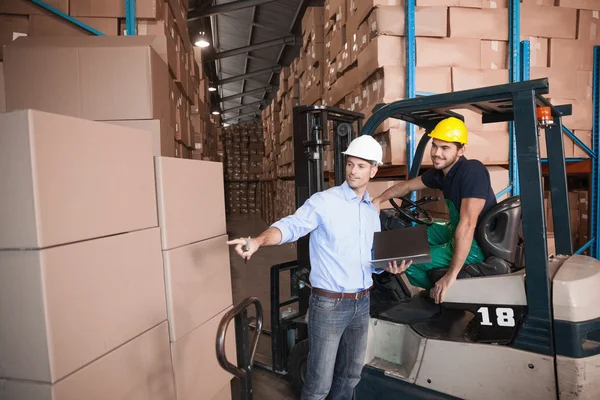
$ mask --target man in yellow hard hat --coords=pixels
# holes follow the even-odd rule
[[[416,178],[398,183],[372,201],[379,208],[380,204],[390,199],[404,196],[413,191],[429,188],[442,190],[449,209],[450,221],[444,224],[436,223],[428,227],[428,237],[431,248],[432,262],[425,264],[416,264],[407,268],[406,275],[413,286],[431,289],[431,295],[437,303],[441,303],[447,290],[455,281],[463,266],[484,261],[484,255],[473,236],[481,216],[497,203],[491,184],[489,173],[485,166],[478,160],[468,160],[464,156],[468,142],[468,131],[464,122],[457,118],[451,117],[440,121],[429,136],[433,139],[430,152],[434,168],[428,170],[422,175]],[[427,271],[435,268],[449,268],[446,274],[433,286],[429,279]]]

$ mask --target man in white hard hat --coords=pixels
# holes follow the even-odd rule
[[[354,387],[359,383],[366,353],[370,298],[369,291],[372,285],[372,273],[377,272],[370,263],[374,234],[381,229],[378,211],[366,190],[369,180],[375,176],[382,159],[382,149],[379,143],[370,136],[364,135],[353,140],[346,151],[346,180],[342,185],[314,194],[292,215],[281,219],[257,237],[250,240],[250,249],[243,251],[247,240],[242,238],[226,242],[234,246],[240,256],[249,258],[262,246],[276,245],[297,240],[310,233],[309,245],[311,266],[310,281],[312,288],[308,325],[310,350],[308,355],[306,375],[301,398],[305,400],[322,399],[352,399]],[[389,264],[387,270],[392,273],[400,273],[408,266],[403,262],[401,266]]]

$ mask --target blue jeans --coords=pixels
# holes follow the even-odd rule
[[[335,299],[322,296],[312,293],[309,302],[309,320],[308,324],[309,342],[309,350],[306,373],[301,400],[321,400],[327,398],[331,400],[348,400],[352,399],[355,386],[359,383],[366,353],[369,316],[369,293],[358,300],[350,299]]]

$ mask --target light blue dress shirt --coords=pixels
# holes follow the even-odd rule
[[[293,242],[310,233],[309,243],[311,267],[310,282],[313,287],[335,292],[353,293],[372,286],[372,273],[380,273],[381,269],[376,271],[371,263],[374,233],[382,230],[378,212],[367,191],[361,200],[345,181],[341,186],[337,186],[313,195],[293,214],[278,221],[271,226],[280,229],[282,236],[282,243]]]

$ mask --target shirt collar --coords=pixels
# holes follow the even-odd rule
[[[345,182],[341,185],[342,191],[346,200],[349,201],[359,199],[359,197],[350,187],[346,181],[343,181]],[[364,195],[362,200],[368,203],[372,202],[371,201],[371,198],[367,191],[365,191]]]

